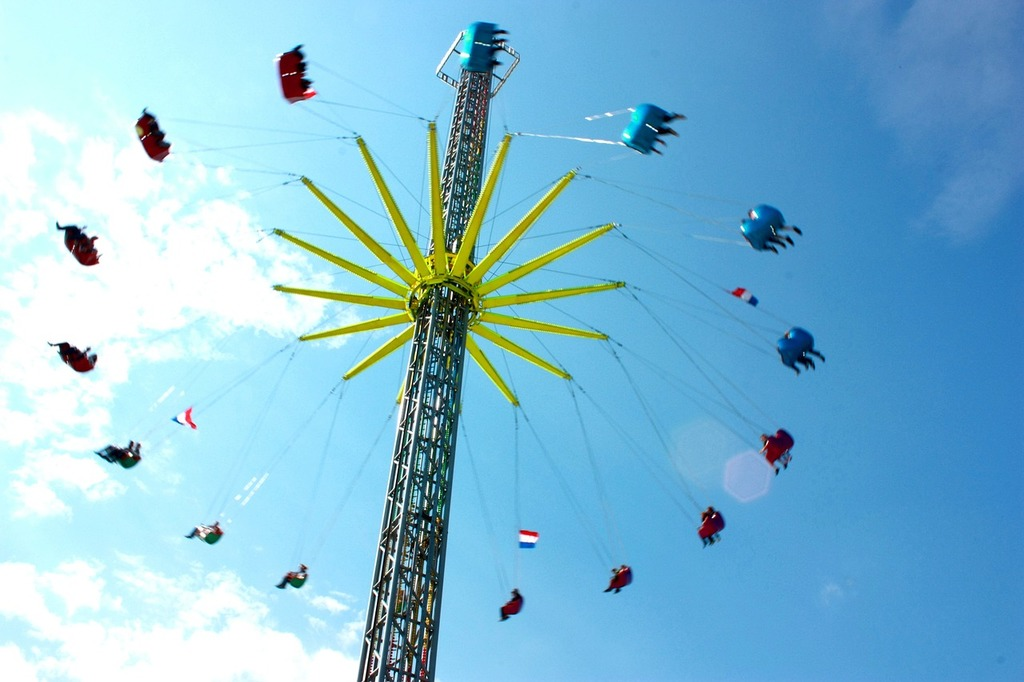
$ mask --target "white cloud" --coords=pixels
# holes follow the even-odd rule
[[[343,679],[355,675],[356,659],[339,650],[326,647],[307,649],[296,635],[272,626],[262,592],[244,585],[234,573],[193,574],[171,578],[146,569],[136,560],[125,558],[126,568],[112,572],[120,597],[109,594],[104,567],[79,561],[67,562],[51,572],[39,573],[31,564],[0,563],[0,614],[10,621],[27,626],[31,645],[7,645],[0,649],[4,678],[12,679],[127,680],[311,680]]]
[[[834,582],[828,582],[823,585],[819,593],[819,597],[822,605],[829,606],[841,599],[845,595],[840,585]]]
[[[1019,36],[1024,26],[1024,5],[1000,0],[954,3],[943,0],[917,0],[900,14],[893,3],[876,0],[872,2],[834,2],[829,7],[835,41],[847,48],[863,69],[881,123],[894,131],[903,143],[909,165],[923,165],[942,178],[933,189],[929,208],[923,212],[919,226],[944,233],[954,241],[977,237],[991,228],[993,219],[1024,186],[1024,169],[1018,161],[1024,152],[1024,130],[1017,122],[1024,103],[1024,50]]]
[[[13,472],[12,491],[20,506],[15,512],[16,517],[30,514],[43,516],[70,515],[70,508],[59,497],[59,492],[66,490],[76,490],[90,501],[98,501],[122,494],[127,490],[126,486],[111,477],[101,465],[98,458],[90,459],[46,451],[30,451],[26,455],[23,465]]]
[[[70,515],[72,509],[59,498],[55,490],[45,483],[38,481],[28,482],[21,480],[14,480],[10,485],[12,496],[20,506],[14,512],[14,517],[33,516],[43,516]]]
[[[35,567],[25,563],[1,563],[0,568],[0,595],[4,595],[0,602],[0,614],[9,619],[23,621],[36,634],[55,631],[59,626],[60,617],[52,613],[46,603],[45,595],[36,589],[38,577]]]
[[[60,565],[55,572],[40,577],[40,582],[48,591],[57,596],[63,601],[68,615],[72,616],[82,608],[94,611],[100,608],[101,596],[106,582],[99,575],[102,567],[80,560],[74,560]]]
[[[349,606],[332,597],[320,595],[310,598],[309,603],[314,607],[323,610],[335,615],[350,610]]]
[[[31,664],[26,661],[20,649],[16,646],[12,644],[0,645],[0,670],[4,670],[4,677],[7,682],[36,682],[38,678],[35,673]]]
[[[819,602],[822,607],[830,607],[838,604],[847,599],[853,592],[853,582],[848,579],[841,582],[833,580],[826,580],[819,591]]]
[[[31,176],[30,170],[36,159],[36,137],[42,137],[45,143],[55,142],[62,146],[67,142],[71,134],[71,128],[38,111],[31,111],[20,115],[14,114],[6,114],[0,117],[0,158],[8,161],[0,164],[0,196],[9,204],[20,207],[24,205],[27,198],[35,193],[37,185]],[[16,234],[11,237],[17,241],[20,236]]]
[[[338,641],[340,645],[346,648],[355,647],[361,647],[365,624],[363,619],[356,621],[350,621],[344,624],[338,637]]]
[[[88,452],[110,439],[111,403],[139,365],[188,357],[198,361],[216,356],[216,342],[229,333],[244,329],[289,339],[318,325],[324,310],[324,301],[283,295],[272,290],[273,283],[320,282],[305,254],[267,234],[258,217],[239,205],[216,198],[239,190],[228,183],[230,174],[180,160],[156,165],[136,148],[124,148],[121,142],[95,137],[84,139],[73,127],[37,112],[0,116],[0,249],[13,266],[5,269],[0,288],[0,443],[25,449],[24,459],[10,485],[20,506],[17,514],[69,514],[64,492],[75,488],[93,501],[121,493],[125,487],[111,480],[97,463],[62,454]],[[90,236],[99,236],[100,265],[81,267],[65,249],[53,222],[87,225]],[[96,371],[81,376],[63,365],[47,341],[92,347],[99,357]]]

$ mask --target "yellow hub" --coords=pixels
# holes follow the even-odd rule
[[[329,299],[350,305],[375,307],[390,312],[382,316],[303,336],[301,340],[313,340],[398,327],[400,331],[344,374],[349,379],[412,340],[416,317],[430,294],[440,286],[466,302],[469,313],[466,350],[512,405],[519,402],[475,339],[480,338],[565,380],[571,377],[564,369],[538,356],[496,331],[498,327],[595,339],[608,338],[600,332],[549,323],[497,312],[514,306],[604,291],[624,286],[623,282],[609,282],[555,290],[499,294],[499,290],[520,280],[613,229],[613,224],[604,225],[503,273],[493,272],[553,201],[577,174],[572,170],[564,176],[476,263],[470,257],[478,248],[477,240],[512,135],[505,135],[455,252],[438,249],[428,255],[421,252],[413,235],[361,137],[356,140],[392,224],[412,264],[411,269],[362,228],[307,178],[300,180],[349,231],[389,272],[381,273],[338,256],[281,231],[274,232],[294,244],[334,264],[377,288],[382,294],[364,294],[301,289],[279,285],[274,288],[283,292]],[[431,161],[431,240],[435,246],[446,244],[435,124],[429,124],[428,145]]]
[[[476,287],[468,282],[465,278],[448,273],[441,273],[418,279],[415,285],[410,288],[406,307],[411,317],[415,319],[421,302],[427,300],[431,292],[437,288],[445,288],[464,300],[469,304],[471,320],[475,320],[479,317],[481,309],[480,303],[481,299]]]

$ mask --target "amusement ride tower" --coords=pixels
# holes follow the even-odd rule
[[[474,338],[479,337],[567,380],[571,375],[492,329],[500,326],[604,340],[601,333],[493,312],[500,308],[623,287],[623,282],[607,282],[581,287],[491,296],[500,288],[522,278],[615,228],[614,224],[603,225],[551,251],[500,274],[488,275],[577,174],[568,172],[545,195],[480,261],[476,261],[476,241],[512,137],[503,137],[486,180],[482,182],[489,104],[520,60],[495,24],[478,22],[459,35],[439,65],[436,75],[457,90],[449,137],[441,176],[434,123],[428,130],[431,206],[431,244],[423,254],[361,138],[356,142],[412,265],[411,269],[395,258],[305,177],[303,183],[396,277],[384,276],[278,230],[280,236],[394,295],[384,296],[319,291],[278,286],[280,291],[393,310],[393,314],[300,338],[309,340],[403,325],[403,329],[345,374],[346,380],[411,341],[411,351],[402,389],[400,410],[363,637],[359,681],[434,680],[461,389],[467,352],[511,403],[519,402]],[[499,51],[514,59],[502,77],[494,73]],[[443,72],[453,54],[462,66],[457,80]]]

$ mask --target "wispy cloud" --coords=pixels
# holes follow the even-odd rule
[[[835,582],[829,582],[823,585],[819,593],[820,602],[825,606],[830,606],[844,596],[844,593],[841,587]]]
[[[319,609],[324,610],[332,614],[338,614],[350,610],[349,606],[332,597],[320,595],[311,598],[309,601],[312,606]]]
[[[119,495],[126,491],[126,486],[109,476],[96,460],[90,460],[50,451],[34,451],[27,454],[22,466],[14,470],[11,491],[19,505],[14,512],[16,516],[43,516],[70,515],[71,507],[62,500],[60,495],[69,490],[74,490],[83,495],[87,500],[96,501]]]
[[[894,132],[902,144],[908,168],[924,169],[936,177],[927,208],[922,214],[919,227],[942,233],[955,243],[976,238],[990,230],[994,219],[1024,187],[1024,128],[1018,123],[1024,103],[1024,43],[1019,39],[1024,25],[1024,4],[1010,0],[980,0],[963,4],[941,0],[916,0],[910,4],[871,0],[863,2],[832,2],[828,7],[834,41],[850,52],[863,71],[880,123]]]
[[[325,309],[322,300],[284,296],[271,289],[276,282],[321,282],[304,255],[268,235],[258,216],[240,203],[219,198],[241,191],[227,172],[181,161],[159,165],[120,140],[84,136],[72,126],[35,111],[0,116],[0,250],[7,264],[0,285],[0,441],[25,453],[11,483],[19,514],[53,515],[70,513],[61,496],[76,488],[89,499],[101,499],[124,491],[95,463],[69,457],[66,453],[90,452],[108,441],[112,422],[109,405],[138,366],[187,357],[199,360],[214,353],[213,340],[242,328],[288,339],[317,325]],[[87,224],[102,255],[99,266],[83,268],[66,251],[54,222]],[[75,375],[46,344],[61,340],[99,353],[98,369],[87,375]]]
[[[837,605],[850,597],[853,592],[853,580],[847,579],[842,581],[830,580],[826,580],[822,585],[819,591],[819,602],[822,607],[831,607]]]
[[[136,565],[113,571],[94,563],[74,561],[63,563],[52,571],[41,571],[27,563],[0,563],[0,616],[29,633],[32,646],[8,644],[0,648],[0,661],[7,679],[104,679],[108,680],[165,679],[328,680],[355,676],[356,660],[338,649],[324,647],[309,651],[294,634],[276,628],[262,594],[228,572],[219,573],[215,581],[199,574],[169,577]],[[112,593],[106,575],[117,585],[117,595]]]

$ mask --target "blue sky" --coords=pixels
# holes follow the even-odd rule
[[[608,221],[621,228],[522,283],[529,290],[623,279],[628,289],[521,310],[524,316],[601,329],[612,341],[515,337],[574,375],[570,384],[495,351],[490,354],[521,398],[515,413],[473,365],[465,379],[437,672],[438,680],[1009,680],[1024,677],[1022,403],[1022,239],[1014,218],[1023,196],[1024,10],[1016,2],[751,2],[601,3],[478,2],[439,10],[401,1],[314,7],[231,1],[143,11],[133,3],[12,5],[0,9],[0,420],[0,664],[5,680],[314,680],[354,678],[394,431],[394,404],[406,357],[400,352],[346,383],[340,376],[387,336],[298,344],[296,336],[369,316],[366,311],[283,296],[272,284],[373,292],[267,233],[278,227],[367,266],[374,262],[293,175],[309,176],[389,249],[397,244],[353,141],[363,135],[422,245],[427,240],[425,120],[436,119],[445,139],[454,93],[433,71],[455,36],[473,20],[505,27],[523,60],[493,103],[489,150],[506,130],[518,133],[482,241],[494,244],[554,180],[577,166],[581,173],[502,267],[511,267]],[[627,118],[584,119],[649,101],[687,116],[661,158],[561,137],[616,140]],[[741,240],[738,221],[757,203],[775,204],[805,234],[779,256],[752,251]],[[319,97],[290,107],[279,95],[273,58],[302,42]],[[809,328],[828,361],[798,377],[778,363],[773,343],[791,324]],[[792,466],[773,479],[751,454],[761,430],[780,427],[796,437]],[[99,267],[83,269],[62,247],[53,222],[87,224],[103,255]],[[132,129],[143,106],[156,114],[174,147],[163,165],[146,159]],[[62,340],[92,346],[101,356],[95,373],[76,376],[45,343]],[[143,462],[131,471],[108,466],[91,451],[131,438],[143,441]],[[703,550],[695,533],[698,506],[720,506],[728,522],[721,544]],[[215,548],[182,537],[194,524],[218,519],[229,529]],[[632,564],[636,582],[619,595],[602,594],[610,566]],[[303,590],[277,591],[273,584],[302,560],[312,571]],[[523,613],[500,624],[496,612],[513,586],[527,597]],[[191,404],[200,429],[177,428],[169,418]],[[755,310],[724,293],[741,285],[762,300]],[[516,549],[520,526],[541,533],[535,550]]]

